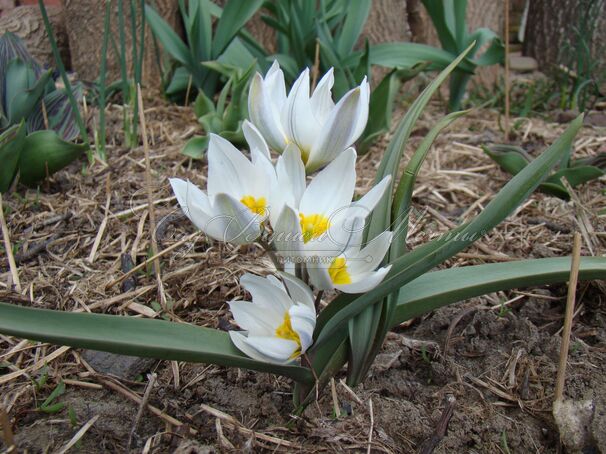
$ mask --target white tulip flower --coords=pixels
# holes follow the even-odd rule
[[[307,285],[293,276],[281,273],[282,282],[272,275],[264,278],[250,274],[243,275],[240,280],[241,285],[252,295],[252,302],[244,301],[232,301],[228,303],[235,321],[245,332],[229,331],[231,340],[238,349],[251,358],[261,361],[278,364],[287,364],[306,352],[312,343],[316,317],[313,294]]]
[[[243,131],[251,149],[251,161],[228,141],[215,134],[211,134],[208,150],[208,169],[207,194],[188,181],[172,178],[170,182],[181,208],[195,226],[214,239],[237,244],[245,244],[252,243],[260,236],[263,222],[267,219],[270,210],[269,203],[272,190],[275,186],[276,176],[275,170],[270,159],[269,150],[259,131],[250,122],[244,122]]]
[[[307,268],[313,285],[320,290],[336,289],[346,293],[362,293],[371,290],[381,282],[390,269],[391,265],[377,269],[389,249],[392,237],[392,232],[384,232],[372,240],[363,248],[355,246],[317,266],[308,266]]]
[[[335,106],[331,91],[334,84],[334,77],[332,68],[324,75],[310,97],[310,88],[309,69],[305,69],[293,85],[287,97],[283,73],[276,60],[271,67],[264,78],[258,73],[254,77],[250,86],[248,103],[250,118],[253,124],[259,129],[271,148],[281,154],[290,143],[295,145],[300,149],[306,172],[312,172],[332,161],[355,142],[364,131],[368,119],[370,91],[369,85],[365,77],[362,83],[345,94]]]
[[[358,200],[352,203],[355,187],[356,175],[355,168],[356,152],[350,147],[316,175],[306,188],[301,160],[294,149],[287,149],[279,159],[276,167],[277,181],[280,188],[280,194],[274,198],[272,203],[273,209],[270,214],[271,223],[274,231],[273,243],[280,255],[293,258],[335,257],[356,245],[360,246],[365,220],[383,196],[390,180],[388,176]]]

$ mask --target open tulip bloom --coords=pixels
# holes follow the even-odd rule
[[[279,364],[289,363],[305,353],[311,344],[316,321],[316,315],[312,293],[305,283],[287,273],[281,273],[282,281],[271,275],[265,278],[245,273],[240,280],[241,285],[252,295],[252,302],[242,301],[230,301],[229,305],[235,321],[245,332],[229,331],[230,336],[235,346],[249,357],[262,361]]]
[[[332,68],[324,75],[310,96],[310,85],[309,70],[305,69],[293,85],[287,97],[284,74],[275,60],[264,79],[258,72],[254,77],[250,86],[248,106],[251,121],[258,128],[272,149],[279,153],[283,152],[289,144],[295,144],[301,151],[301,155],[307,172],[312,172],[332,161],[355,142],[364,131],[368,119],[370,92],[369,85],[365,77],[361,84],[348,92],[335,104],[332,99],[331,91],[334,84],[334,77]]]
[[[258,239],[262,231],[262,224],[268,217],[271,192],[275,187],[276,181],[275,171],[270,159],[269,150],[263,138],[251,123],[245,122],[242,129],[250,146],[251,160],[249,160],[229,142],[217,135],[211,134],[208,150],[208,171],[207,194],[190,182],[175,178],[169,180],[181,208],[194,225],[213,239],[238,244],[248,244]]]

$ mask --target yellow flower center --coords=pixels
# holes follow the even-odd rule
[[[321,214],[316,214],[306,215],[302,213],[299,213],[301,229],[302,229],[303,239],[304,243],[308,242],[312,239],[316,238],[320,236],[327,231],[330,226],[330,222],[328,218]]]
[[[293,330],[291,322],[290,314],[287,312],[285,312],[284,319],[283,323],[276,329],[275,333],[277,337],[282,339],[294,341],[298,347],[291,356],[291,360],[295,358],[301,353],[301,341],[298,333]]]
[[[333,260],[329,268],[329,274],[331,279],[333,283],[337,285],[350,284],[351,282],[351,277],[347,270],[346,259],[342,257],[338,257]]]
[[[240,201],[252,212],[259,215],[263,216],[266,214],[267,206],[265,197],[256,198],[250,195],[245,195]]]

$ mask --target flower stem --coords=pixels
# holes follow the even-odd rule
[[[319,313],[320,309],[320,306],[324,290],[319,290],[316,296],[315,303],[314,303],[316,311],[316,313]]]
[[[278,258],[278,257],[271,245],[264,240],[259,238],[258,242],[268,255],[273,264],[278,271],[282,271],[284,270],[283,265]]]

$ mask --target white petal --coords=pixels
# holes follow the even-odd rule
[[[258,305],[247,301],[232,301],[228,303],[234,319],[241,329],[248,331],[252,336],[273,336],[277,327],[283,322],[283,317],[278,317],[276,313]]]
[[[304,353],[311,345],[313,341],[313,334],[316,322],[315,310],[301,304],[298,304],[290,309],[289,313],[293,330],[298,334],[301,344],[301,353]]]
[[[264,354],[248,343],[247,337],[243,335],[243,333],[235,331],[229,331],[230,338],[235,346],[237,348],[246,355],[251,358],[261,362],[283,364],[286,362],[277,361],[272,357]]]
[[[352,203],[350,208],[347,211],[346,216],[351,217],[351,216],[367,218],[367,217],[381,200],[389,186],[391,176],[384,177],[384,178],[361,198],[355,202]]]
[[[334,72],[332,67],[322,78],[319,82],[311,97],[311,103],[314,115],[320,124],[324,124],[335,104],[332,99],[332,95],[331,90],[334,84]]]
[[[244,195],[248,195],[254,185],[255,171],[251,162],[237,149],[228,141],[221,137],[215,134],[210,134],[210,139],[208,151],[208,180],[207,187],[208,195],[212,197],[220,193],[229,194],[238,199]]]
[[[309,68],[305,70],[294,83],[281,114],[286,134],[290,140],[296,144],[305,156],[309,153],[311,149],[318,132],[320,125],[314,117],[309,96]]]
[[[330,227],[325,238],[322,238],[321,249],[332,251],[330,255],[334,257],[339,255],[351,248],[360,248],[364,231],[365,223],[364,218],[358,217],[348,217],[339,216],[331,219]]]
[[[357,87],[349,92],[339,101],[322,126],[320,134],[316,131],[316,135],[317,139],[314,141],[306,167],[308,171],[312,171],[333,160],[344,150],[355,142],[356,137],[354,137],[358,123],[360,122],[360,116],[364,113],[361,107],[361,88]]]
[[[246,343],[264,355],[271,358],[272,362],[281,363],[283,364],[292,361],[291,357],[298,348],[297,343],[293,341],[274,337],[262,337],[250,336],[246,339]]]
[[[363,249],[354,252],[350,255],[346,252],[349,273],[353,276],[375,270],[382,262],[391,244],[393,233],[387,231],[382,233],[369,242]]]
[[[286,145],[286,136],[282,127],[280,114],[282,109],[282,105],[276,105],[272,97],[271,88],[265,83],[260,74],[257,73],[253,78],[249,90],[248,109],[251,122],[258,128],[263,136],[267,141],[270,147],[279,152],[283,150]]]
[[[259,307],[265,309],[268,314],[279,314],[279,321],[275,326],[276,329],[283,321],[283,314],[289,310],[293,304],[292,300],[290,299],[283,286],[278,288],[265,278],[248,273],[239,278],[241,285],[252,295],[253,303]]]
[[[208,221],[205,232],[217,239],[226,242],[230,242],[236,244],[249,244],[253,242],[260,236],[261,230],[261,223],[265,218],[252,212],[240,202],[229,195],[225,194],[218,194],[214,199],[214,217]]]
[[[307,264],[307,269],[311,282],[316,289],[321,290],[329,290],[334,288],[328,272],[329,263],[321,262],[311,262]]]
[[[313,294],[311,290],[303,281],[288,273],[282,272],[279,274],[282,278],[290,296],[291,300],[295,303],[303,304],[314,311],[315,315],[315,304]]]
[[[283,72],[280,68],[277,60],[274,60],[274,62],[268,71],[265,78],[265,82],[274,105],[278,110],[279,113],[281,108],[285,103],[287,98],[285,80]]]
[[[178,202],[186,216],[200,229],[204,226],[212,212],[212,209],[207,195],[191,182],[176,178],[168,179]]]
[[[359,105],[360,109],[357,117],[357,121],[352,136],[352,143],[356,141],[361,135],[364,131],[368,120],[369,110],[370,90],[370,86],[365,77],[360,87],[360,96]]]
[[[381,268],[375,271],[356,276],[358,280],[354,281],[350,284],[336,285],[333,287],[345,293],[363,293],[375,288],[378,284],[382,282],[385,276],[391,268],[391,264],[389,266]]]
[[[327,217],[335,216],[338,210],[348,207],[351,202],[354,193],[356,176],[355,169],[356,152],[350,148],[344,152],[324,169],[316,175],[307,188],[301,200],[299,211],[306,215],[315,214],[323,214]]]
[[[253,164],[257,163],[256,162],[256,156],[252,154],[252,150],[256,149],[257,150],[267,157],[267,159],[271,160],[271,158],[268,146],[265,140],[259,131],[254,125],[254,124],[247,120],[244,120],[242,127],[242,131],[249,146],[251,150],[251,156]]]
[[[272,190],[270,219],[273,225],[276,221],[282,209],[285,204],[297,208],[299,204],[306,187],[304,164],[301,159],[300,150],[293,144],[289,144],[278,159],[276,166],[276,178],[277,186]]]
[[[280,255],[284,257],[297,257],[301,255],[301,251],[303,240],[299,218],[295,210],[286,205],[279,216],[277,221],[274,226],[274,234],[272,239],[272,243]]]

